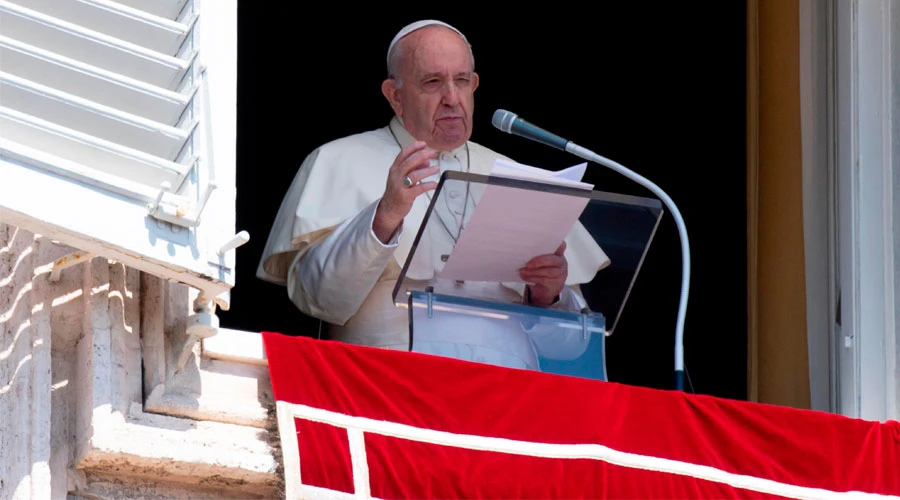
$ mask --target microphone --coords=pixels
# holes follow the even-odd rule
[[[493,115],[492,124],[501,131],[521,136],[570,153],[583,159],[603,165],[619,173],[645,187],[661,199],[671,212],[679,232],[682,254],[682,282],[676,329],[675,361],[676,389],[683,390],[684,378],[684,358],[683,337],[690,278],[690,252],[686,228],[680,212],[670,197],[654,183],[616,162],[540,128],[520,118],[514,113],[499,108]]]
[[[564,151],[569,141],[547,131],[530,123],[519,117],[514,113],[501,109],[497,109],[492,118],[492,124],[501,131],[524,137]]]

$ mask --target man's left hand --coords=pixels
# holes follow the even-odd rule
[[[566,244],[564,240],[553,254],[538,256],[530,260],[520,271],[521,278],[528,283],[527,292],[530,299],[529,304],[544,307],[552,305],[557,299],[563,288],[567,277],[567,261],[564,255]]]

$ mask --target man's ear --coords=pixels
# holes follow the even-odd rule
[[[473,72],[472,81],[472,92],[473,92],[477,89],[479,82],[479,76],[478,74]]]
[[[394,79],[388,78],[383,81],[381,88],[383,94],[389,103],[395,114],[402,117],[402,108],[399,93],[400,89],[398,88],[397,83]]]

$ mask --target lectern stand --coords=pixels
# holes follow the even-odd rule
[[[427,353],[504,366],[607,381],[605,358],[605,337],[613,333],[663,213],[659,200],[540,182],[449,171],[442,175],[395,287],[393,297],[396,306],[408,308],[411,351]],[[581,201],[584,207],[573,228],[562,228],[568,244],[566,255],[570,260],[570,280],[581,282],[571,286],[577,293],[565,292],[557,303],[548,307],[528,306],[523,298],[525,283],[519,280],[498,281],[471,275],[462,280],[447,276],[446,266],[483,198],[500,196],[516,189],[514,198],[535,200],[529,210],[539,211],[553,203]],[[484,252],[502,251],[485,246]],[[561,241],[548,241],[553,247]],[[525,262],[514,262],[515,269]]]

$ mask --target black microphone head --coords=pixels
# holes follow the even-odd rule
[[[511,128],[514,121],[517,117],[517,114],[501,109],[497,109],[494,113],[492,119],[492,125],[504,132],[511,133]]]

